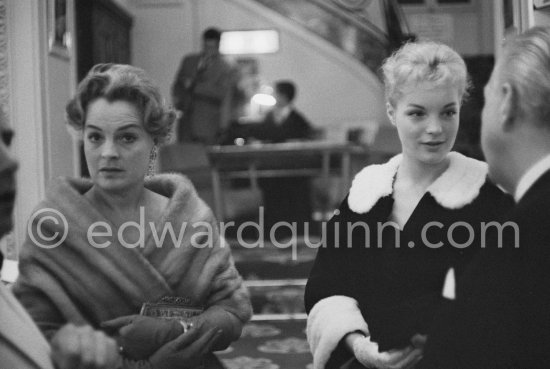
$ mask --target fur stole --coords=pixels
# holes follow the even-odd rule
[[[143,224],[145,230],[142,243],[136,247],[128,247],[118,239],[116,229],[83,194],[93,185],[88,179],[62,178],[56,181],[48,192],[46,198],[35,211],[44,211],[30,220],[29,228],[35,236],[39,226],[44,234],[62,236],[65,232],[63,222],[54,223],[47,218],[53,209],[64,216],[68,232],[59,246],[49,249],[40,247],[28,236],[22,248],[20,260],[20,275],[14,290],[42,330],[58,329],[64,322],[97,326],[100,322],[120,316],[138,313],[143,302],[156,301],[165,296],[178,296],[187,298],[191,304],[207,308],[217,305],[243,322],[250,318],[251,310],[248,294],[236,269],[229,249],[219,234],[218,226],[211,211],[199,197],[190,181],[184,176],[173,174],[162,174],[146,180],[145,187],[169,198],[169,204],[155,224]],[[97,229],[103,232],[108,225],[112,228],[111,235],[96,236],[93,243],[108,245],[104,247],[92,246],[88,233],[91,225],[99,222],[105,225]],[[205,247],[196,247],[197,243]]]

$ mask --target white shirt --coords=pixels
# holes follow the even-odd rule
[[[287,118],[291,112],[292,108],[291,104],[278,109],[273,110],[274,120],[276,124],[280,124],[287,119]]]
[[[519,202],[532,185],[546,172],[550,169],[550,155],[547,156],[540,160],[529,168],[524,174],[521,178],[517,185],[514,197],[516,202]]]

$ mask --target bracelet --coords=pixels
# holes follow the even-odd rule
[[[187,333],[193,326],[193,323],[189,323],[183,320],[181,320],[178,322],[182,325],[183,329],[183,334]]]

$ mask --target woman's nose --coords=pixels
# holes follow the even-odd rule
[[[103,145],[101,154],[103,157],[108,158],[118,157],[118,149],[115,142],[112,140],[107,139]]]
[[[442,129],[442,126],[440,120],[437,118],[432,118],[428,120],[428,125],[427,123],[426,131],[431,134],[436,134],[441,133]]]

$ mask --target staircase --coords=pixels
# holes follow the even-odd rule
[[[404,41],[408,39],[405,22],[399,7],[395,1],[389,0],[372,1],[366,0],[253,0],[301,25],[304,29],[317,35],[341,50],[355,58],[376,74],[385,58]],[[374,20],[379,21],[375,25]]]

